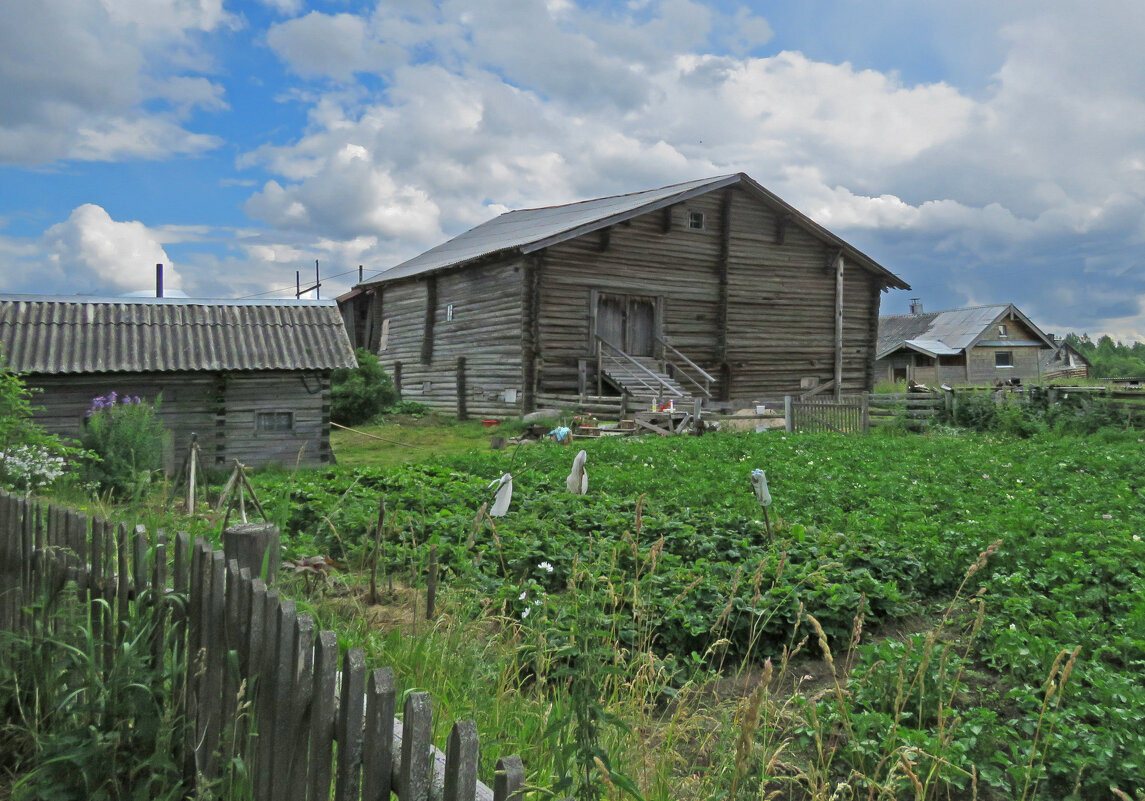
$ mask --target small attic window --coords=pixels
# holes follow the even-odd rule
[[[997,328],[998,328],[998,336],[1001,338],[1008,338],[1008,328],[1006,324],[999,324]]]
[[[703,212],[691,211],[693,212],[689,212],[689,228],[694,229],[705,229],[705,216]]]
[[[446,307],[446,313],[445,317],[446,321],[452,321],[454,318],[454,304],[448,304]]]

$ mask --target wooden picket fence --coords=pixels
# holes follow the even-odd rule
[[[50,630],[58,616],[41,599],[56,598],[89,605],[94,637],[103,642],[105,664],[110,664],[128,620],[149,615],[154,624],[151,659],[156,666],[177,659],[181,677],[182,742],[179,747],[185,775],[192,782],[212,782],[237,757],[248,767],[254,801],[381,801],[395,796],[402,801],[520,801],[524,768],[518,756],[499,759],[493,790],[477,781],[479,746],[474,722],[464,720],[453,725],[444,754],[433,747],[431,700],[427,692],[408,693],[398,720],[393,672],[388,668],[367,669],[362,649],[351,649],[340,657],[335,632],[316,632],[312,616],[298,613],[295,604],[207,543],[181,532],[170,542],[163,536],[73,511],[0,492],[0,631]]]

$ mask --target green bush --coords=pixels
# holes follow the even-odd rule
[[[120,396],[114,391],[107,395],[94,398],[81,437],[81,443],[90,453],[85,460],[81,473],[84,481],[94,483],[101,492],[107,492],[120,497],[131,497],[137,495],[146,488],[155,472],[162,468],[164,430],[158,418],[159,398],[152,405],[135,396]]]
[[[331,374],[332,421],[341,425],[355,425],[368,421],[399,400],[392,380],[378,362],[377,356],[362,348],[355,350],[358,366],[354,369],[345,368],[336,370]]]
[[[31,391],[20,377],[9,370],[0,359],[0,487],[25,491],[32,491],[49,485],[64,472],[66,458],[75,453],[73,449],[65,447],[55,436],[47,434],[32,420]]]

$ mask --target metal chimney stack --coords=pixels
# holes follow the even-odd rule
[[[160,298],[164,297],[163,278],[163,263],[156,263],[156,297]]]
[[[923,304],[920,298],[911,298],[910,309],[910,314],[915,315],[923,314]]]

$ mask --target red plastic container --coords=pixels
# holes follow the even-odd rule
[[[483,426],[487,427],[491,427],[498,426],[502,422],[498,420],[488,419],[484,419],[481,421]]]

